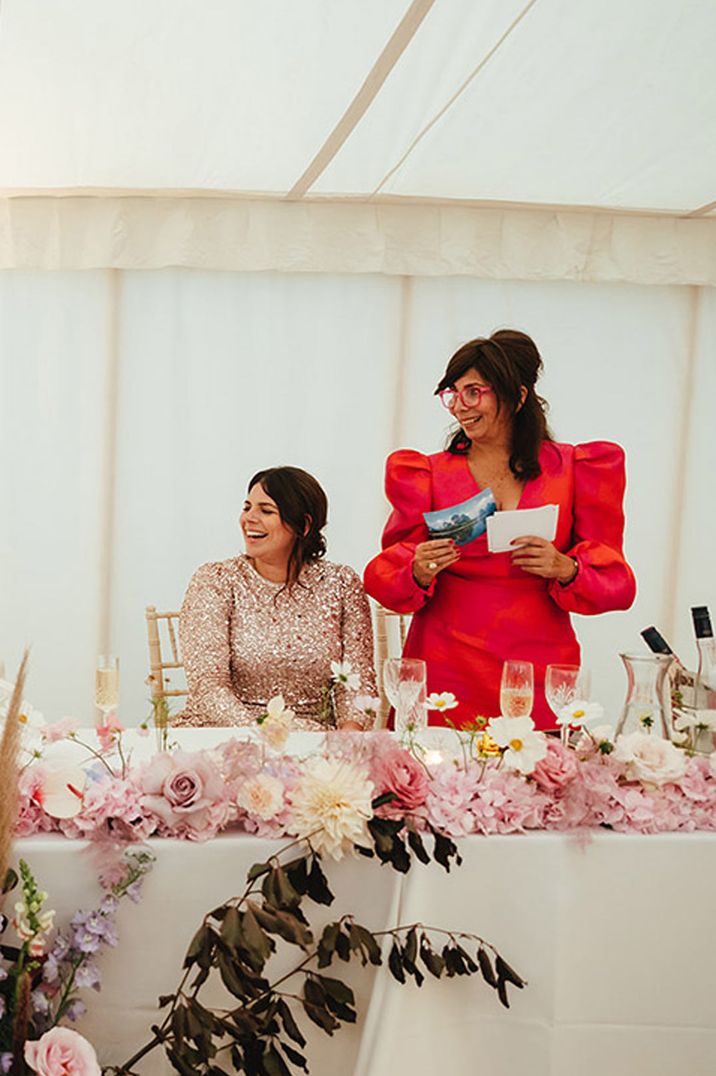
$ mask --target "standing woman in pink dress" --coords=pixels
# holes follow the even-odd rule
[[[223,561],[205,564],[196,571],[188,587],[181,611],[180,636],[190,695],[181,720],[190,725],[230,726],[253,725],[264,712],[270,699],[280,693],[295,712],[298,729],[321,730],[331,726],[359,729],[373,723],[355,705],[358,694],[374,696],[373,638],[369,605],[358,575],[348,566],[326,561],[323,531],[327,521],[327,498],[316,478],[297,467],[275,467],[259,472],[250,480],[241,515],[241,528],[247,553]],[[346,679],[329,692],[336,665],[350,665]],[[336,706],[326,706],[332,695]]]
[[[479,715],[498,715],[502,663],[509,658],[530,661],[535,665],[535,699],[533,715],[538,728],[555,724],[543,695],[546,664],[580,664],[580,651],[568,614],[594,614],[630,607],[635,597],[635,578],[623,555],[625,469],[623,449],[609,441],[570,445],[554,442],[545,419],[545,403],[534,390],[543,363],[533,339],[517,330],[502,330],[464,344],[451,358],[436,391],[459,425],[445,451],[427,456],[412,450],[395,451],[387,460],[386,491],[393,508],[382,538],[383,551],[368,564],[365,574],[366,591],[384,606],[397,612],[414,614],[403,654],[427,660],[429,692],[451,691],[460,704],[448,715],[460,725]],[[423,513],[459,504],[490,486],[499,510],[522,509],[557,503],[560,512],[554,543],[528,534],[515,541],[512,553],[488,553],[486,534],[459,548],[451,539],[429,539]]]

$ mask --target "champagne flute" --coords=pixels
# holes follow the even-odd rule
[[[534,698],[534,668],[531,662],[515,660],[506,660],[503,665],[500,689],[500,709],[502,716],[511,718],[531,715]]]
[[[590,693],[590,676],[588,670],[576,665],[559,665],[555,664],[546,666],[545,679],[545,694],[546,700],[555,717],[559,718],[561,710],[566,706],[570,706],[578,699],[588,700]],[[569,722],[561,724],[561,733],[562,743],[567,746],[569,738]]]
[[[113,655],[101,655],[97,657],[95,680],[95,703],[98,709],[103,713],[102,723],[106,723],[108,713],[116,710],[119,691],[119,659]]]
[[[420,659],[390,658],[383,663],[383,683],[386,694],[395,712],[395,730],[400,733],[413,732],[427,726],[426,695],[426,662]]]

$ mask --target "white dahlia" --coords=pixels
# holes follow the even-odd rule
[[[371,803],[374,789],[365,769],[339,758],[325,758],[319,757],[308,762],[303,776],[291,794],[291,816],[290,829],[300,837],[310,836],[312,846],[320,853],[325,853],[338,860],[357,843],[369,843],[366,823],[373,815]]]

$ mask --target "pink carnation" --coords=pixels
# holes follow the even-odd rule
[[[393,745],[390,749],[377,755],[371,771],[371,778],[375,784],[376,796],[387,792],[393,793],[395,798],[381,810],[385,813],[396,814],[412,813],[422,807],[426,800],[430,783],[430,779],[424,767],[408,751]]]
[[[184,751],[158,754],[140,771],[135,780],[141,794],[140,803],[143,810],[156,818],[161,835],[186,837],[190,839],[205,840],[215,835],[228,819],[230,810],[227,786],[219,769],[206,752],[189,753]]]

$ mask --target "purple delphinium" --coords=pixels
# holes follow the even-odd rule
[[[146,851],[133,849],[125,853],[123,878],[112,886],[112,891],[103,898],[98,908],[87,912],[80,910],[74,915],[66,932],[58,932],[44,962],[42,972],[43,984],[33,995],[34,1023],[37,1030],[41,1032],[55,1025],[64,1017],[75,1021],[85,1012],[85,1006],[76,996],[77,989],[90,988],[99,991],[101,987],[101,976],[95,958],[105,946],[115,947],[118,943],[118,933],[115,919],[121,897],[126,896],[136,902],[140,897],[141,884],[153,861],[153,856]]]
[[[84,1002],[77,998],[76,998],[68,1004],[65,1014],[70,1021],[75,1022],[83,1016],[84,1016],[87,1010]]]
[[[0,1072],[5,1074],[10,1072],[13,1062],[13,1054],[10,1052],[5,1052],[0,1054]]]

